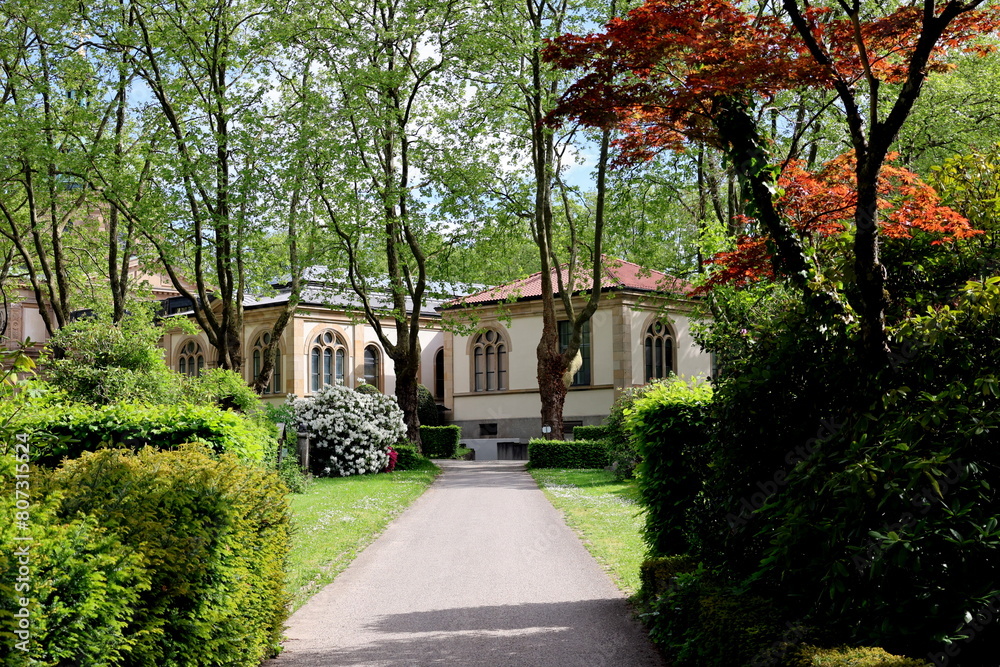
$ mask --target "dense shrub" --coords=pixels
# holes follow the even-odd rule
[[[116,534],[100,526],[93,516],[74,517],[68,521],[56,516],[57,498],[44,499],[29,486],[27,491],[31,500],[29,529],[21,530],[15,521],[15,465],[13,456],[0,457],[0,479],[3,483],[0,503],[0,643],[7,653],[0,663],[14,667],[39,664],[82,665],[101,667],[120,664],[138,638],[138,632],[133,622],[139,596],[150,589],[149,572],[142,567],[142,558],[133,548],[124,546]],[[27,554],[29,576],[18,574],[24,550]],[[23,618],[31,625],[26,632],[18,626]],[[32,473],[33,481],[38,481],[38,473]],[[31,541],[17,540],[29,536]]]
[[[361,382],[356,386],[355,391],[362,394],[372,395],[381,393],[378,388],[373,385],[363,382]]]
[[[646,512],[645,538],[652,556],[660,556],[687,553],[689,541],[688,514],[704,484],[705,470],[710,459],[707,448],[709,415],[712,393],[710,386],[676,379],[650,387],[626,415],[626,428],[633,434],[641,459],[637,472],[639,493]]]
[[[217,368],[203,371],[199,376],[185,379],[185,397],[190,402],[198,404],[213,404],[223,409],[230,409],[246,414],[255,414],[263,410],[261,401],[256,393],[244,380],[240,374],[230,370]]]
[[[894,332],[893,369],[877,379],[879,396],[851,388],[852,367],[808,371],[811,356],[798,349],[801,344],[815,345],[820,335],[780,336],[780,349],[797,351],[794,356],[762,355],[761,365],[770,371],[769,382],[745,376],[725,383],[726,416],[744,415],[741,423],[724,420],[728,435],[753,425],[760,435],[744,438],[715,469],[726,472],[714,489],[734,489],[747,502],[732,498],[725,555],[733,570],[743,568],[762,590],[788,591],[787,599],[804,601],[795,612],[837,633],[835,643],[879,645],[892,653],[914,655],[940,654],[948,645],[962,648],[948,665],[988,665],[1000,648],[1000,626],[982,623],[996,608],[997,551],[1000,546],[998,434],[1000,430],[1000,390],[995,370],[1000,363],[996,341],[1000,333],[1000,280],[967,286],[952,304],[904,321]],[[788,435],[777,438],[784,451],[763,440],[765,418],[773,435],[780,423]],[[812,428],[806,431],[806,401],[812,403]],[[795,391],[787,389],[791,369],[797,372]],[[737,408],[736,393],[744,403],[753,396],[758,403]],[[830,415],[827,426],[818,431],[820,415]],[[855,359],[848,348],[834,358]],[[755,467],[751,453],[769,468]],[[793,395],[775,401],[779,392]]]
[[[395,400],[380,393],[368,394],[337,385],[329,385],[310,398],[294,399],[291,404],[295,412],[297,429],[310,434],[310,450],[309,461],[311,472],[319,476],[344,476],[382,472],[388,462],[388,448],[401,440],[405,435],[403,415]]]
[[[425,456],[429,458],[452,458],[457,453],[461,436],[461,427],[454,425],[449,426],[420,426],[421,447]]]
[[[631,410],[635,401],[663,381],[655,380],[649,384],[638,387],[625,388],[614,402],[608,415],[605,419],[603,425],[606,433],[600,439],[607,443],[610,451],[612,469],[617,479],[622,480],[631,479],[640,460],[640,456],[631,433],[627,429],[625,422],[626,411]]]
[[[63,350],[63,357],[49,361],[42,369],[44,377],[56,387],[66,392],[70,400],[97,405],[106,405],[122,401],[156,403],[167,403],[177,400],[181,391],[182,376],[171,371],[165,363],[162,349],[158,345],[163,333],[146,315],[138,314],[127,316],[116,324],[103,317],[90,317],[71,322],[57,331],[48,342],[49,346]]]
[[[687,556],[667,556],[647,559],[640,566],[640,587],[639,596],[648,602],[665,593],[673,587],[675,579],[678,574],[691,572],[697,569],[697,563],[691,558]]]
[[[757,661],[781,639],[786,629],[779,609],[767,597],[757,596],[716,583],[703,572],[679,573],[673,585],[651,603],[643,617],[649,626],[651,636],[662,648],[668,660],[674,664],[689,667],[746,667],[780,663]]]
[[[119,404],[97,407],[78,403],[68,404],[55,403],[44,406],[32,405],[24,407],[14,416],[13,427],[31,436],[37,464],[55,466],[65,457],[74,458],[86,451],[92,451],[105,446],[122,446],[134,448],[149,445],[164,449],[191,442],[202,442],[211,446],[214,451],[233,453],[243,460],[260,462],[274,453],[276,442],[273,430],[238,414],[211,406],[177,405],[153,406],[134,404]]]
[[[411,444],[397,444],[392,446],[397,455],[395,470],[414,470],[425,466],[431,464],[430,460],[424,456],[420,454],[416,446]]]
[[[603,468],[609,465],[610,459],[607,446],[603,442],[581,441],[560,441],[541,439],[529,440],[528,453],[529,460],[528,467],[533,468]]]
[[[602,441],[608,436],[608,430],[607,426],[601,425],[581,425],[574,427],[573,432],[574,440],[579,440]]]
[[[426,386],[419,384],[417,388],[418,392],[418,412],[419,424],[426,426],[440,426],[440,413],[436,402],[433,395]]]
[[[914,659],[891,655],[879,648],[862,648],[846,647],[835,649],[826,649],[809,646],[804,646],[796,650],[789,667],[929,667],[929,663],[925,660]]]
[[[190,445],[175,451],[158,451],[148,447],[137,454],[119,450],[104,450],[67,462],[50,476],[45,485],[48,492],[62,492],[57,514],[64,521],[77,521],[91,515],[99,526],[140,556],[151,586],[138,592],[135,611],[123,633],[134,641],[126,652],[126,664],[169,667],[185,665],[257,665],[276,650],[287,615],[284,566],[289,546],[289,519],[285,487],[273,472],[243,465],[229,453],[213,459],[205,448]]]

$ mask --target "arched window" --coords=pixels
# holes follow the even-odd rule
[[[591,384],[591,352],[590,329],[590,322],[589,320],[581,326],[581,341],[579,349],[579,353],[581,360],[581,366],[573,377],[571,386],[587,386]],[[558,331],[560,343],[560,350],[564,351],[569,345],[572,333],[571,323],[567,321],[558,321]]]
[[[254,379],[258,376],[261,370],[265,356],[266,349],[271,340],[271,332],[264,332],[256,338],[252,346],[253,374]],[[275,348],[274,368],[271,381],[264,389],[263,394],[278,393],[282,393],[281,385],[282,357],[280,348]]]
[[[665,378],[673,371],[673,339],[667,326],[659,320],[648,326],[644,339],[645,382],[649,382],[654,379]]]
[[[436,399],[441,400],[445,399],[445,368],[444,349],[442,348],[436,352],[434,359],[434,367],[435,371],[434,384],[434,395]]]
[[[473,345],[473,361],[474,391],[495,391],[508,389],[508,356],[507,345],[501,334],[494,330],[490,329],[479,334],[475,337]]]
[[[192,339],[182,346],[178,359],[177,366],[178,372],[193,377],[200,376],[205,367],[205,359],[200,344]]]
[[[381,380],[381,356],[378,348],[373,345],[365,346],[364,353],[364,378],[366,383],[371,385],[382,391]]]
[[[316,337],[313,342],[310,353],[311,361],[311,391],[319,391],[323,386],[344,383],[347,353],[346,346],[340,337],[332,331],[325,331]]]

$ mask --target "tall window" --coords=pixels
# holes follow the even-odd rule
[[[656,321],[647,328],[644,340],[645,382],[649,382],[654,379],[665,378],[673,371],[673,340],[669,330],[662,322]]]
[[[579,352],[582,358],[582,364],[578,371],[574,374],[571,386],[589,386],[591,383],[591,354],[590,331],[590,320],[583,324],[581,331],[581,341]],[[570,321],[560,321],[558,324],[560,343],[560,350],[564,351],[569,345],[572,329]]]
[[[340,337],[332,331],[326,331],[316,337],[313,342],[310,353],[311,367],[311,391],[319,391],[323,386],[344,383],[347,352],[346,346]]]
[[[204,369],[205,363],[204,355],[200,344],[193,340],[186,343],[181,349],[178,360],[178,372],[192,377],[199,376]]]
[[[441,400],[445,399],[445,368],[444,349],[442,348],[437,351],[434,360],[434,370],[435,374],[434,387],[434,394],[436,399]]]
[[[502,336],[496,331],[491,329],[477,335],[473,344],[473,363],[474,391],[495,391],[508,389],[508,356],[506,343]]]
[[[364,355],[364,374],[365,382],[373,386],[381,391],[381,373],[380,352],[374,345],[365,346]]]
[[[266,349],[271,340],[271,336],[270,332],[264,332],[254,340],[252,355],[253,365],[253,375],[255,379],[258,376],[263,365]],[[282,393],[281,384],[282,356],[279,348],[275,349],[274,367],[271,382],[264,389],[263,394],[278,393]]]

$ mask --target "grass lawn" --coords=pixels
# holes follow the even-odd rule
[[[644,519],[641,513],[635,481],[616,482],[612,473],[602,470],[537,469],[530,472],[554,506],[563,512],[567,522],[581,537],[586,547],[611,575],[619,587],[631,596],[639,590],[639,567],[644,558],[645,548],[641,535]]]
[[[364,547],[371,543],[398,514],[423,493],[441,470],[430,464],[421,470],[398,471],[388,474],[362,475],[339,478],[320,478],[313,480],[305,493],[292,495],[290,499],[294,529],[288,567],[288,585],[292,598],[292,608],[296,609],[343,571]]]

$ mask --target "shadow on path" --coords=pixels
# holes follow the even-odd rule
[[[294,642],[289,642],[286,649],[297,665],[381,665],[390,666],[443,664],[489,666],[497,665],[552,666],[572,665],[617,667],[622,666],[661,665],[658,657],[627,640],[628,635],[607,634],[608,626],[634,624],[622,600],[600,599],[568,602],[473,607],[414,612],[383,616],[366,627],[379,639],[375,642],[360,646],[297,651]]]

